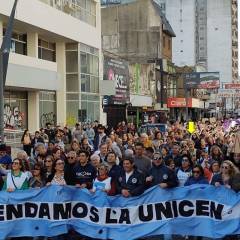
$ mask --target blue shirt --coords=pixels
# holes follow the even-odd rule
[[[0,158],[0,164],[3,164],[8,165],[12,163],[12,158],[8,155],[6,155]]]

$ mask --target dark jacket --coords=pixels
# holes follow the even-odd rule
[[[184,185],[185,186],[189,186],[195,184],[209,184],[206,178],[202,176],[202,177],[197,178],[197,179],[191,176],[191,178],[190,176]]]
[[[71,164],[67,163],[66,162],[64,170],[64,174],[66,181],[67,185],[75,185],[74,172],[73,170],[76,165],[76,163]]]
[[[153,178],[153,179],[150,185],[151,186],[157,185],[161,183],[165,183],[167,184],[169,188],[178,186],[178,180],[176,175],[174,171],[173,171],[163,164],[162,164],[159,166],[157,166],[153,164],[151,169],[150,170],[148,174],[148,176],[152,176]]]
[[[173,156],[172,154],[170,155],[167,157],[166,156],[166,160],[171,159],[173,159],[176,167],[181,167],[182,158],[181,155]]]
[[[212,179],[211,184],[212,185],[216,186],[215,185],[215,183],[218,182],[222,185],[224,185],[222,178],[222,176],[220,172],[219,174],[215,174]]]
[[[78,163],[73,169],[74,184],[86,184],[88,189],[91,189],[92,187],[93,181],[96,177],[96,175],[97,173],[95,168],[90,164],[89,163],[84,166],[82,166]]]
[[[0,176],[0,191],[1,191],[4,183],[1,175]]]
[[[99,134],[97,134],[95,135],[94,144],[94,151],[97,151],[98,150],[98,146],[102,143],[106,142],[107,136],[108,135],[103,136],[103,139],[102,137],[101,142],[99,142],[100,140]]]
[[[139,171],[135,169],[133,172],[133,173],[129,178],[127,182],[126,181],[126,175],[125,171],[122,171],[118,179],[117,184],[117,190],[120,195],[123,189],[129,190],[131,196],[136,196],[140,195],[144,192],[145,188],[145,183],[143,174],[139,172]]]
[[[123,170],[121,166],[114,164],[116,165],[113,165],[108,174],[108,176],[112,178],[112,179],[117,181],[117,180],[120,176]]]

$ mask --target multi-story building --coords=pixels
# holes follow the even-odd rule
[[[172,68],[172,38],[176,36],[165,16],[162,14],[160,6],[157,0],[123,0],[121,1],[101,1],[105,5],[102,9],[102,43],[103,49],[116,55],[129,62],[129,77],[130,101],[127,107],[129,118],[138,122],[146,112],[151,112],[156,110],[167,111],[167,91],[170,79],[167,75]]]
[[[12,38],[12,43],[4,97],[5,103],[5,110],[4,114],[6,127],[16,129],[28,128],[32,132],[40,127],[44,127],[46,122],[63,125],[67,124],[72,125],[81,120],[92,120],[99,119],[100,111],[99,80],[100,76],[99,72],[101,44],[101,31],[100,0],[84,0],[80,1],[74,0],[22,0],[18,2],[15,16],[14,27]],[[14,0],[0,0],[0,37],[1,41],[5,34],[5,30]]]
[[[236,81],[238,74],[238,45],[237,40],[238,36],[237,23],[237,0],[157,0],[161,5],[162,9],[173,28],[176,34],[176,38],[173,39],[173,62],[179,66],[197,66],[201,67],[200,69],[211,72],[220,71],[220,80],[222,83]]]

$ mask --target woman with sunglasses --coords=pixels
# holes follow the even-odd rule
[[[48,177],[46,186],[53,185],[66,185],[66,182],[64,172],[64,165],[65,165],[63,160],[62,159],[58,159],[53,162],[52,173],[52,174]]]
[[[229,160],[225,160],[221,165],[220,173],[213,176],[211,183],[211,185],[213,185],[217,187],[221,185],[223,185],[229,188],[231,188],[230,185],[231,180],[239,171],[235,165],[230,161]]]
[[[109,167],[104,164],[100,164],[99,168],[98,169],[98,175],[96,179],[95,179],[93,183],[93,187],[90,191],[93,193],[94,193],[98,190],[104,191],[105,192],[109,195],[114,195],[116,191],[115,185],[114,185],[112,180],[111,177],[108,176],[109,169],[107,168]]]
[[[209,184],[207,180],[204,175],[204,171],[201,165],[196,165],[193,167],[192,176],[189,177],[185,183],[184,186],[189,186],[195,184]]]
[[[32,178],[30,178],[29,184],[30,188],[41,188],[45,186],[45,183],[44,172],[41,164],[37,163],[34,166],[32,173]]]
[[[11,171],[8,172],[7,175],[6,179],[4,183],[3,190],[5,190],[9,192],[13,192],[16,190],[25,190],[29,188],[29,172],[24,172],[24,168],[23,165],[22,160],[15,158],[12,163],[12,167]]]

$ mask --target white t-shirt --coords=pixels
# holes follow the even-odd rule
[[[126,171],[125,175],[126,173],[126,184],[128,180],[133,173],[133,171],[132,171],[128,173]]]
[[[179,186],[184,186],[184,185],[188,178],[192,175],[192,171],[184,172],[183,170],[179,169],[177,173],[177,177],[179,181]]]
[[[95,192],[97,190],[104,190],[108,191],[111,190],[111,177],[106,178],[105,180],[101,181],[96,178],[93,183],[93,188],[91,189]]]

